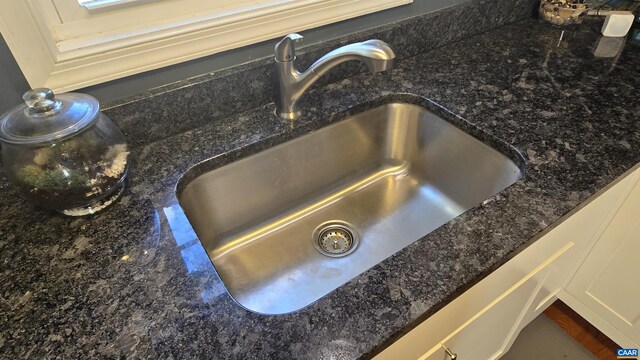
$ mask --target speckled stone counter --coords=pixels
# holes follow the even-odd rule
[[[35,209],[21,200],[0,176],[0,353],[3,358],[90,358],[331,359],[370,357],[456,297],[536,239],[541,232],[640,161],[640,47],[628,45],[617,58],[599,59],[591,55],[599,34],[591,24],[567,30],[558,46],[560,30],[535,20],[526,20],[419,55],[401,59],[390,73],[374,76],[364,73],[312,90],[301,104],[306,114],[293,128],[274,117],[272,103],[135,148],[131,157],[132,167],[125,196],[108,211],[91,218],[71,219]],[[332,123],[350,113],[393,100],[420,102],[431,99],[465,118],[469,126],[478,128],[518,148],[528,161],[526,176],[501,193],[417,241],[310,306],[290,315],[266,316],[244,311],[227,293],[176,201],[175,188],[180,176],[194,164],[213,157],[219,166]]]

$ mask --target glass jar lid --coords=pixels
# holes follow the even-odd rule
[[[84,130],[96,120],[99,112],[99,102],[93,97],[85,94],[75,93],[68,93],[56,96],[50,88],[36,88],[27,92],[22,96],[25,103],[15,107],[3,115],[0,119],[0,140],[7,143],[16,144],[34,145],[66,139]]]

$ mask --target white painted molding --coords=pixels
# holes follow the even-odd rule
[[[3,5],[4,10],[0,14],[0,30],[31,87],[46,86],[58,92],[68,91],[147,71],[283,36],[289,33],[308,29],[409,3],[414,0],[298,0],[286,2],[278,2],[273,6],[259,9],[252,13],[243,12],[184,24],[168,24],[162,28],[156,28],[152,31],[127,37],[115,37],[108,42],[98,33],[91,39],[84,38],[82,43],[71,44],[69,40],[55,42],[56,34],[50,29],[51,14],[34,13],[38,10],[27,1],[13,1]]]
[[[132,6],[138,5],[144,2],[159,1],[157,0],[88,0],[81,3],[80,6],[86,8],[89,13],[96,13],[105,11],[109,11],[115,9],[120,9]]]

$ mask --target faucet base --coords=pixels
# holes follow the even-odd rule
[[[275,114],[281,118],[283,119],[292,121],[295,120],[300,117],[301,114],[300,111],[289,112],[285,112],[281,111],[278,109],[276,109]]]

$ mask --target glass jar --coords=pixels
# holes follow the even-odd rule
[[[88,94],[70,93],[55,96],[51,89],[39,88],[28,91],[23,97],[25,103],[14,108],[0,118],[0,140],[2,144],[2,157],[7,177],[29,201],[41,207],[58,211],[69,216],[86,216],[102,210],[118,199],[122,193],[128,168],[128,147],[121,131],[99,109],[99,102]]]

